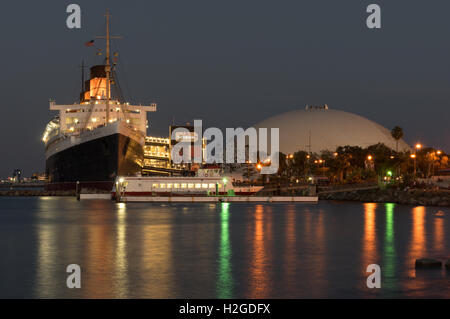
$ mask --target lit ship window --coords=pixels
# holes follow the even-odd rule
[[[162,189],[166,188],[166,184],[162,183],[160,185],[161,190]]]
[[[195,184],[195,188],[201,188],[201,184],[200,183],[196,183],[198,184]]]
[[[188,188],[191,188],[189,189],[194,188],[194,184],[190,183],[188,184]]]
[[[173,186],[175,187],[173,188],[179,188],[180,185],[177,183],[176,182]]]
[[[202,188],[207,189],[208,188],[208,184],[202,184]]]
[[[211,183],[209,184],[209,188],[215,188],[215,184]]]
[[[187,184],[186,183],[182,183],[181,186],[181,188],[187,188]]]
[[[152,188],[153,187],[154,188],[158,188],[158,184],[153,184]]]
[[[168,185],[167,183],[167,188],[172,188],[172,184],[170,182]]]

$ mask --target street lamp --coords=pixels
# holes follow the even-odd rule
[[[412,156],[410,157],[414,159],[414,181],[416,177],[416,159],[417,155],[416,154],[417,150],[420,150],[422,148],[422,144],[418,143],[415,145],[415,149],[414,154],[410,155]]]

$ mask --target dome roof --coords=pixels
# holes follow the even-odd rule
[[[382,143],[394,150],[396,149],[396,141],[391,135],[390,131],[382,126],[364,117],[351,113],[343,111],[329,109],[326,105],[322,107],[306,107],[305,109],[292,111],[271,117],[254,125],[257,128],[279,128],[280,132],[280,151],[286,154],[295,152],[300,150],[309,151],[309,139],[312,153],[319,153],[324,150],[335,151],[338,146],[359,146],[364,148],[378,143]],[[401,139],[398,143],[398,151],[411,150],[406,142]]]

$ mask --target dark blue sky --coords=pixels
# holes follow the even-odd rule
[[[15,168],[22,168],[26,177],[34,171],[43,171],[45,160],[41,134],[52,113],[48,109],[48,98],[54,98],[59,104],[72,103],[78,98],[80,83],[79,65],[82,58],[91,63],[95,62],[95,48],[85,48],[83,43],[104,32],[104,11],[107,6],[112,12],[112,32],[124,36],[116,43],[121,59],[121,84],[136,102],[147,103],[156,99],[160,109],[149,117],[150,125],[149,135],[167,135],[172,117],[179,123],[201,118],[206,126],[230,127],[249,126],[269,116],[303,107],[307,104],[322,104],[363,115],[389,128],[398,125],[404,128],[406,142],[413,143],[417,141],[450,151],[450,18],[450,3],[442,1],[424,1],[402,0],[391,1],[331,0],[291,1],[241,0],[213,1],[209,0],[119,1],[10,1],[3,3],[0,13],[1,55],[1,69],[0,148],[2,152],[0,176],[9,176]],[[369,3],[378,3],[382,9],[382,29],[374,31],[366,28],[366,8]],[[67,30],[65,9],[69,3],[78,3],[82,9],[82,29]]]

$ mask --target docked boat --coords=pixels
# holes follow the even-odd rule
[[[243,186],[235,185],[227,176],[223,176],[220,170],[199,169],[196,176],[188,177],[128,177],[124,176],[118,177],[112,190],[112,195],[114,198],[121,197],[131,197],[168,196],[186,196],[190,197],[213,196],[251,196],[263,189],[263,186]]]
[[[106,43],[105,57],[100,65],[95,65],[90,68],[90,78],[86,82],[83,75],[82,90],[79,100],[75,103],[58,105],[55,101],[50,101],[50,110],[60,112],[46,126],[42,139],[45,145],[47,185],[52,189],[75,189],[77,181],[88,188],[111,190],[117,176],[140,176],[144,161],[144,146],[147,127],[147,112],[156,112],[156,104],[145,105],[132,105],[128,102],[113,96],[111,92],[117,82],[114,72],[116,53],[111,60],[110,53],[109,16],[107,12],[106,19]]]

